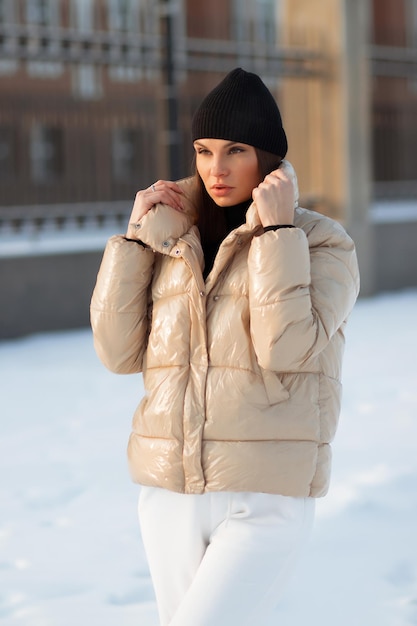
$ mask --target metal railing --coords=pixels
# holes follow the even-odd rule
[[[110,226],[117,226],[121,228],[121,232],[125,231],[132,204],[127,201],[119,201],[115,202],[79,203],[68,203],[36,206],[0,207],[0,244],[2,239],[25,235],[40,236],[46,233],[58,235],[67,230],[78,232],[89,230],[104,229]]]
[[[116,65],[137,66],[138,62],[153,70],[159,67],[159,52],[161,45],[161,39],[159,33],[145,34],[147,33],[103,32],[95,31],[84,33],[74,29],[56,27],[52,28],[28,24],[0,24],[0,50],[3,59],[33,60],[44,61],[109,65]]]
[[[261,67],[263,75],[267,76],[284,77],[292,76],[297,77],[307,77],[323,76],[331,71],[328,57],[320,51],[302,48],[276,46],[257,41],[248,42],[224,40],[217,40],[198,38],[189,38],[184,42],[185,48],[185,53],[184,67],[178,66],[182,69],[193,71],[211,71],[222,72],[230,69],[232,62],[236,63],[244,59],[246,68],[250,70]]]
[[[109,66],[122,64],[127,67],[138,67],[139,63],[143,68],[156,70],[161,68],[161,52],[163,45],[163,38],[160,33],[141,33],[93,31],[89,33],[84,33],[74,29],[20,24],[0,24],[0,51],[3,59],[31,60],[67,63],[82,63]],[[329,70],[328,58],[320,52],[306,48],[273,46],[260,41],[238,41],[183,37],[175,39],[174,52],[176,56],[175,63],[177,71],[213,71],[222,72],[230,68],[230,64],[244,58],[249,65],[256,66],[261,60],[265,74],[292,76],[314,76],[321,75]]]
[[[371,70],[374,76],[385,76],[409,78],[417,81],[417,47],[406,47],[379,45],[372,45],[369,49],[369,53],[371,64]]]

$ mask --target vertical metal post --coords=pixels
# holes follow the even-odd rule
[[[161,0],[160,26],[161,24],[162,46],[161,55],[162,63],[161,72],[163,85],[162,86],[162,92],[165,98],[164,117],[164,131],[162,134],[164,146],[166,153],[166,159],[169,178],[175,180],[181,177],[180,168],[180,135],[178,125],[178,103],[177,74],[175,64],[175,45],[174,22],[176,11],[175,0]]]

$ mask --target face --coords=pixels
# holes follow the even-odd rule
[[[194,142],[194,148],[196,152],[196,167],[208,194],[218,206],[225,207],[236,205],[251,198],[252,191],[261,182],[256,152],[253,146],[242,143],[219,139],[199,139]]]

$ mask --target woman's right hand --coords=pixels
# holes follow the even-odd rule
[[[158,181],[146,189],[137,192],[129,221],[128,230],[130,225],[138,223],[149,210],[158,203],[166,204],[179,211],[184,211],[182,200],[183,191],[175,182],[162,180]]]

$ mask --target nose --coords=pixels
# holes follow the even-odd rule
[[[223,177],[228,173],[227,167],[224,159],[223,155],[213,155],[211,166],[211,175],[216,178]]]

